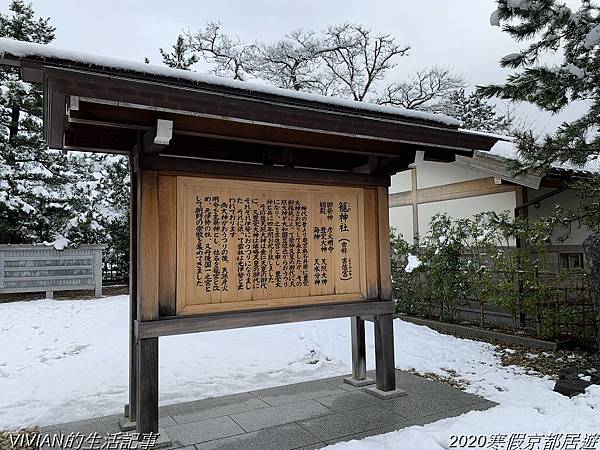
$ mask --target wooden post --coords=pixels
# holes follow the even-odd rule
[[[137,237],[137,275],[138,321],[150,321],[159,319],[159,303],[158,299],[159,281],[159,216],[158,193],[158,172],[151,170],[138,170]],[[138,433],[158,432],[158,338],[138,339],[137,414],[136,429]]]
[[[417,167],[411,169],[411,191],[412,213],[413,239],[413,243],[418,246],[419,244],[419,226],[418,195],[417,172]]]
[[[131,422],[135,422],[137,414],[137,379],[138,375],[137,366],[137,339],[135,333],[135,322],[137,319],[137,161],[137,155],[135,153],[129,158],[130,174],[130,255],[129,278],[130,311],[129,332],[129,402],[125,412]]]
[[[102,296],[102,249],[94,249],[94,265],[95,287],[95,298],[101,298]]]
[[[377,389],[384,391],[392,391],[396,389],[395,380],[394,339],[392,313],[374,316],[375,342],[376,380]],[[378,187],[378,225],[380,286],[379,291],[381,301],[392,301],[392,291],[390,257],[388,187]]]
[[[158,433],[158,427],[158,338],[152,338],[140,339],[138,346],[138,368],[139,372],[138,383],[138,406],[136,426],[136,431],[141,434],[146,433]]]
[[[527,187],[519,185],[515,185],[515,194],[516,206],[514,212],[515,220],[519,217],[528,217],[528,207],[523,207],[528,201],[528,195]],[[519,279],[519,301],[517,307],[517,314],[520,327],[524,327],[526,323],[526,317],[522,310],[521,306],[524,288],[523,280]],[[526,244],[521,238],[517,237],[515,239],[515,244],[518,249],[523,250]]]
[[[516,207],[514,213],[515,218],[520,217],[528,217],[528,208],[522,206],[528,201],[527,188],[523,186],[515,185],[515,199]],[[520,238],[515,239],[516,248],[523,249],[523,244],[524,244]]]
[[[352,353],[352,378],[356,380],[366,380],[366,353],[365,330],[364,320],[361,317],[355,316],[351,318]]]
[[[394,342],[393,323],[392,314],[375,315],[374,327],[375,331],[375,349],[376,371],[376,384],[378,390],[385,391],[392,391],[396,390],[395,371]]]
[[[353,386],[358,387],[374,384],[374,380],[367,377],[366,368],[366,351],[365,328],[365,319],[360,316],[352,316],[351,321],[352,360],[352,376],[344,379],[344,382]]]

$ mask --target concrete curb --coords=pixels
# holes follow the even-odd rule
[[[400,319],[414,324],[426,326],[440,332],[464,338],[479,339],[495,342],[507,345],[519,345],[534,349],[546,351],[557,351],[561,346],[561,342],[555,342],[545,341],[538,339],[508,334],[476,328],[419,318],[411,317],[403,315],[396,315]]]

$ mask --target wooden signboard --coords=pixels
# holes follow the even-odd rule
[[[177,279],[176,284],[177,314],[198,314],[362,300],[367,298],[367,287],[365,221],[365,189],[359,188],[228,180],[178,176],[176,181],[177,227]],[[377,243],[374,235],[370,242]]]

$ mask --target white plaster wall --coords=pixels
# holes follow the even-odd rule
[[[390,227],[395,229],[395,233],[401,233],[405,240],[412,243],[413,237],[412,210],[412,206],[401,206],[397,207],[390,208],[389,214],[390,220]]]
[[[426,161],[417,166],[417,184],[419,189],[487,177],[487,175],[480,172],[464,168],[451,163],[443,163]],[[411,171],[408,170],[392,176],[392,183],[390,189],[390,193],[396,193],[411,190],[412,185],[411,178]]]
[[[528,207],[529,216],[533,218],[537,218],[551,215],[554,211],[557,204],[560,204],[563,208],[574,210],[578,208],[581,201],[572,191],[567,190],[541,201],[538,208],[532,205]],[[565,241],[560,241],[558,237],[569,231],[565,228],[561,228],[556,231],[554,235],[553,244],[572,245],[582,245],[584,240],[592,231],[583,225],[575,223],[571,225],[569,238]],[[555,189],[553,188],[541,188],[538,190],[528,189],[528,200],[530,201]]]
[[[477,179],[488,176],[480,172],[461,167],[452,163],[426,162],[417,167],[417,186],[419,189]]]
[[[484,211],[494,211],[499,212],[507,210],[513,215],[516,202],[515,192],[508,192],[482,196],[423,204],[419,205],[419,234],[425,235],[431,218],[437,213],[446,213],[455,218],[465,218]],[[487,177],[486,174],[460,167],[451,163],[427,162],[417,166],[417,180],[419,189]],[[545,216],[553,212],[556,204],[560,204],[565,208],[576,209],[580,202],[579,198],[571,191],[565,191],[541,202],[539,208],[529,206],[529,216],[535,218]],[[411,241],[413,236],[412,221],[412,206],[390,207],[390,226],[403,235],[406,240]],[[569,238],[565,242],[560,242],[557,237],[564,234],[564,229],[558,230],[555,234],[554,244],[575,245],[581,245],[584,239],[591,233],[587,227],[577,224],[572,224]],[[411,177],[410,170],[393,175],[390,193],[402,192],[411,190]],[[538,190],[528,189],[528,195],[529,201],[554,189],[552,188],[542,188]]]
[[[513,217],[516,200],[514,192],[506,192],[475,197],[449,200],[422,204],[419,205],[419,233],[423,237],[427,232],[431,218],[438,213],[446,213],[455,218],[468,218],[480,212],[489,211],[495,211],[499,213],[503,211],[509,211]],[[404,206],[390,208],[390,226],[395,228],[398,232],[402,233],[405,239],[411,241],[413,236],[412,223],[412,206]]]
[[[419,235],[425,235],[432,217],[437,213],[446,213],[455,218],[466,218],[483,211],[492,211],[501,212],[508,209],[512,216],[516,202],[515,192],[508,192],[475,197],[443,201],[432,203],[419,204]],[[488,176],[477,171],[471,170],[449,163],[442,163],[425,161],[417,167],[417,183],[419,189],[482,178]],[[412,217],[412,206],[390,207],[390,226],[403,235],[406,240],[411,241],[413,236]],[[411,190],[411,179],[410,170],[393,175],[390,193],[402,192]]]
[[[412,183],[411,178],[411,170],[405,170],[407,171],[400,172],[396,174],[391,177],[391,185],[389,189],[389,193],[396,193],[411,190]]]

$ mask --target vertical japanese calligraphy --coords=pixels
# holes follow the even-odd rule
[[[269,304],[307,304],[311,296],[323,300],[355,294],[356,299],[364,298],[364,275],[361,270],[364,243],[361,237],[363,216],[362,189],[221,180],[187,177],[178,177],[178,294],[178,305],[230,305],[234,309],[254,308]],[[221,306],[213,310],[223,310],[227,306]]]

